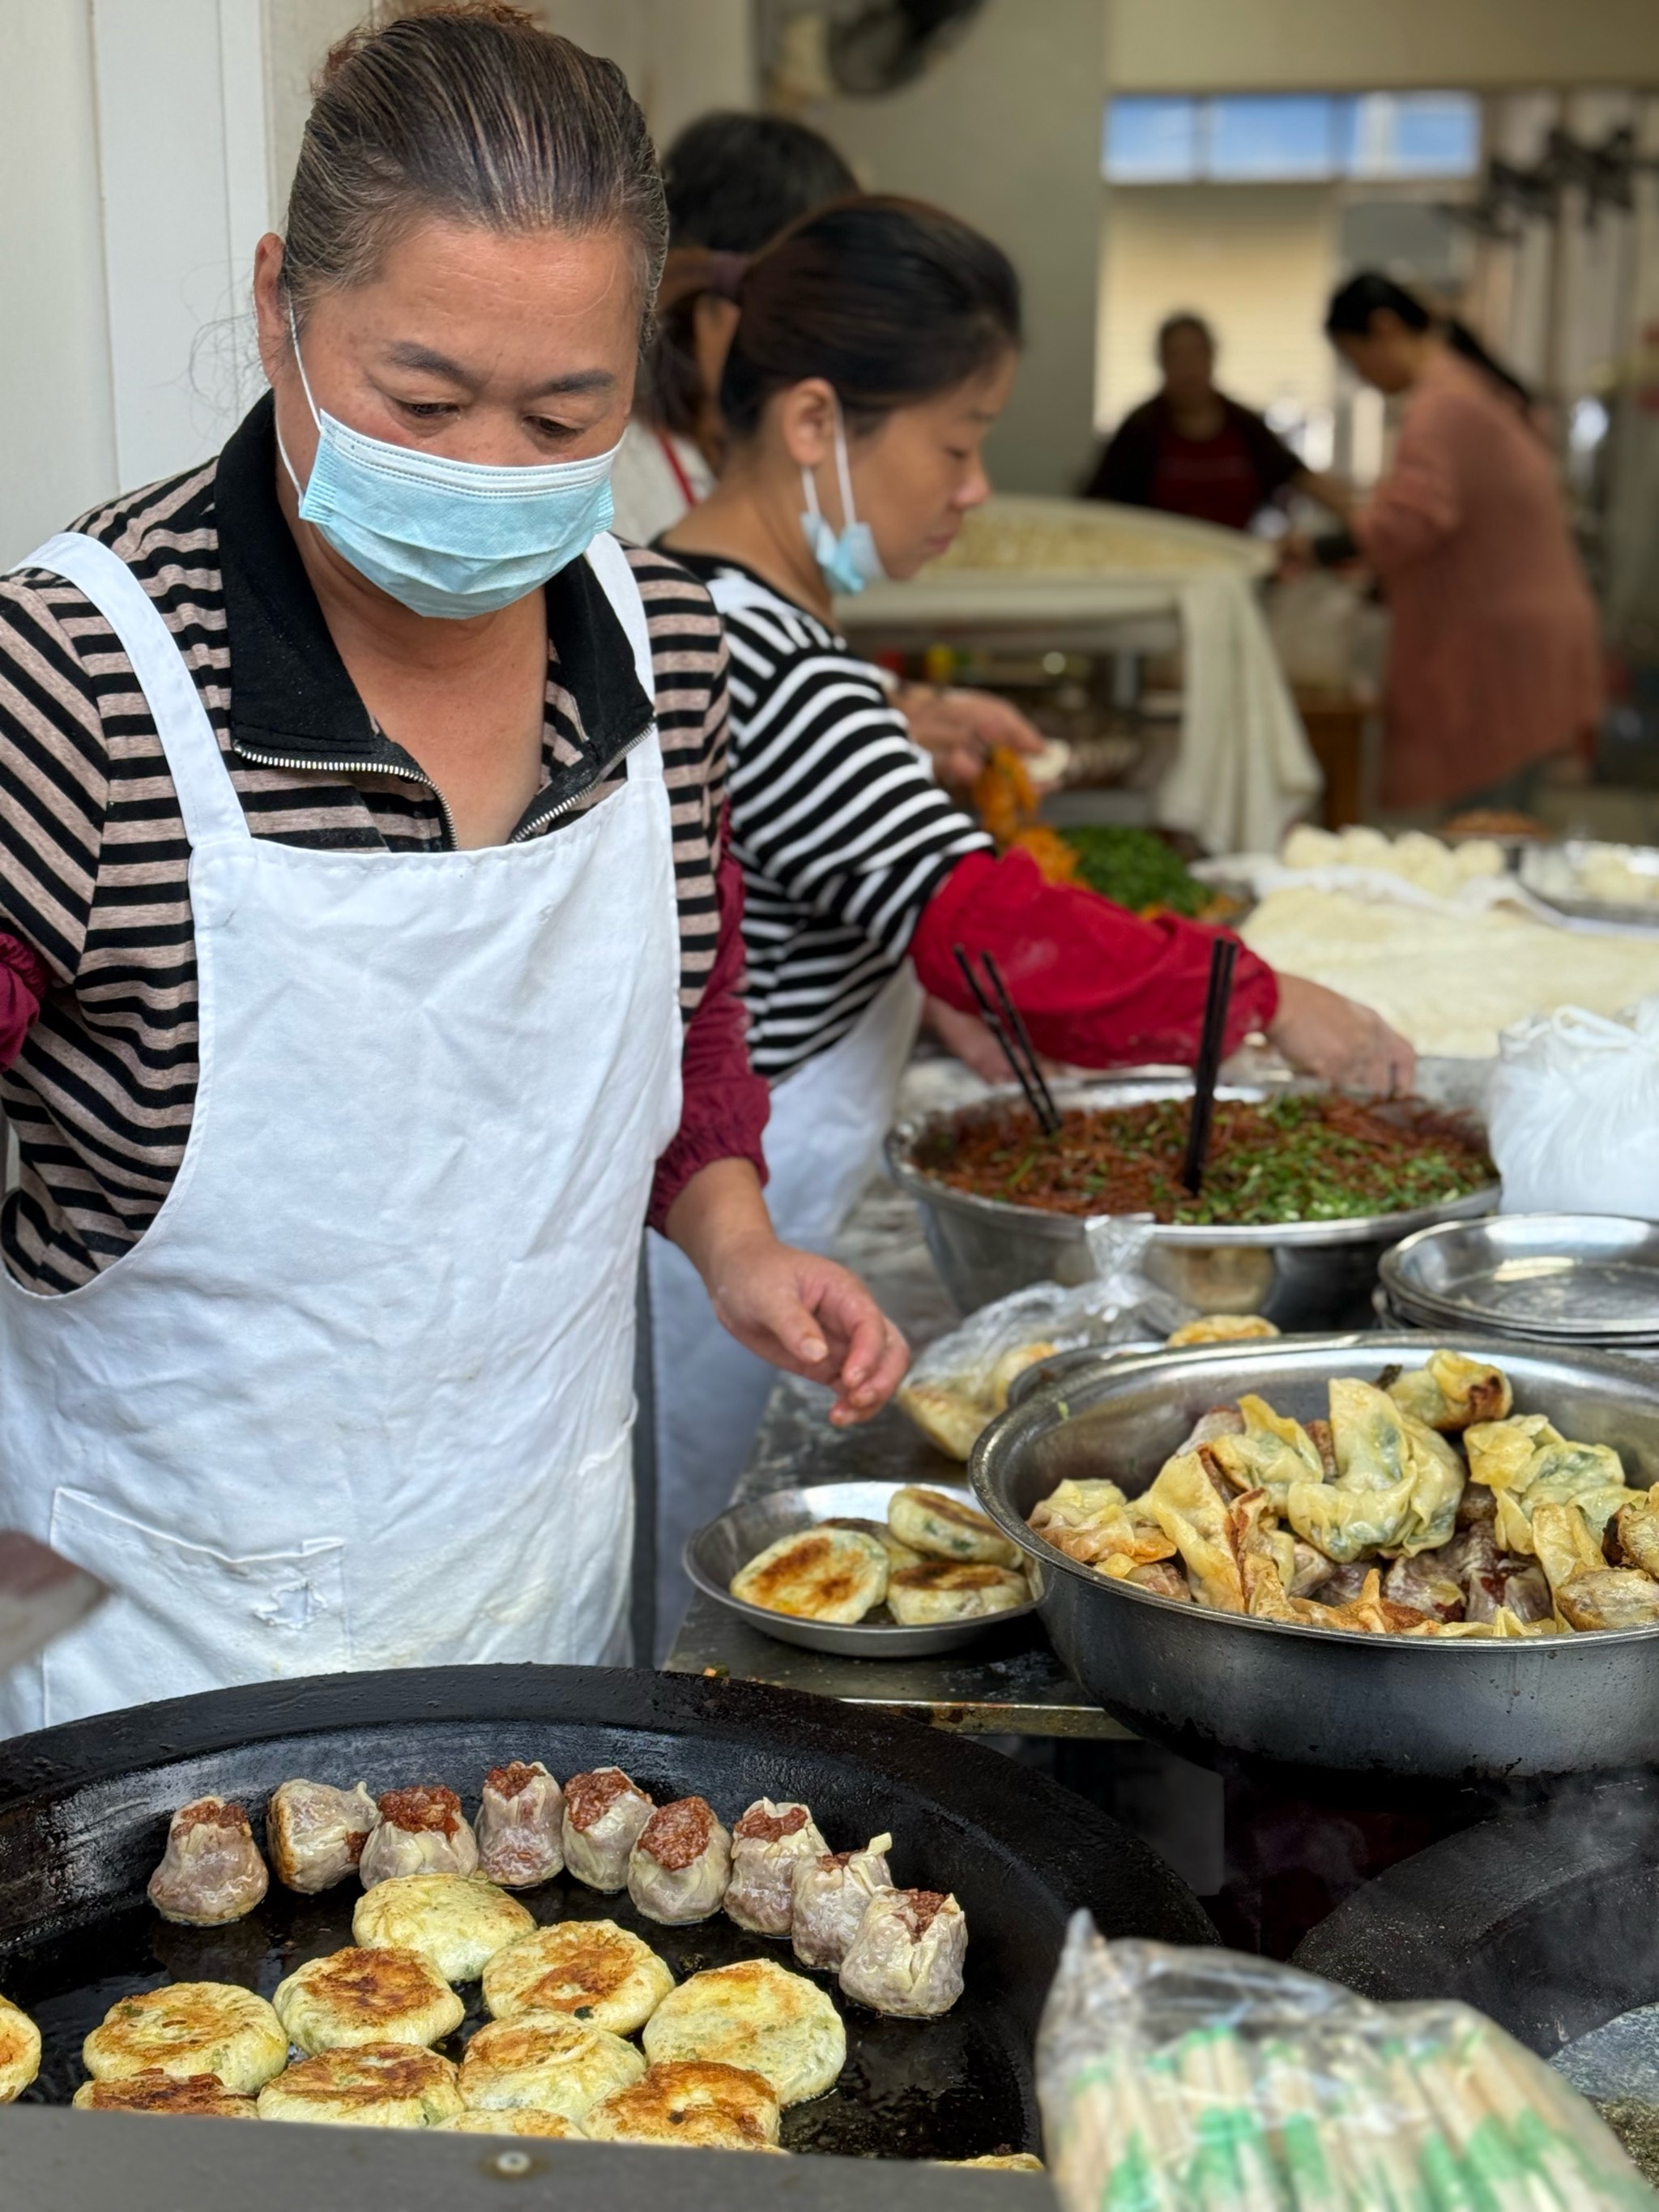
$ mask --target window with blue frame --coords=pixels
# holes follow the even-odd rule
[[[1113,183],[1316,181],[1340,178],[1373,179],[1462,177],[1474,174],[1480,163],[1480,118],[1478,97],[1457,91],[1359,94],[1249,94],[1203,97],[1124,95],[1107,102],[1103,148],[1103,173]]]

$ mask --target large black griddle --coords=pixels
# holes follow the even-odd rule
[[[1292,1962],[1377,2000],[1458,1997],[1478,2008],[1547,2059],[1576,2038],[1659,1995],[1659,1782],[1649,1776],[1580,1789],[1476,1826],[1414,1855],[1365,1885],[1301,1942]]]
[[[512,1758],[541,1759],[556,1776],[615,1762],[658,1797],[704,1794],[728,1821],[759,1795],[804,1798],[837,1849],[890,1829],[896,1879],[955,1891],[970,1919],[967,1992],[940,2022],[886,2021],[846,2004],[849,2063],[836,2091],[785,2116],[785,2145],[797,2150],[918,2159],[1037,2147],[1030,2051],[1068,1913],[1086,1905],[1107,1933],[1205,1942],[1213,1933],[1191,1893],[1147,1848],[1103,1814],[994,1753],[896,1718],[750,1684],[586,1668],[481,1667],[313,1678],[143,1706],[0,1745],[0,1988],[39,2021],[45,2041],[42,2073],[28,2100],[61,2105],[82,2077],[79,2043],[118,1996],[173,1978],[224,1978],[269,1993],[300,1962],[348,1943],[355,1885],[304,1899],[277,1887],[248,1919],[215,1931],[168,1927],[143,1898],[173,1808],[206,1791],[239,1799],[257,1814],[275,1784],[295,1774],[380,1789],[419,1781],[447,1781],[472,1806],[487,1768]],[[653,1942],[679,1975],[772,1948],[719,1918],[670,1930],[639,1918],[630,1903],[563,1879],[524,1896],[538,1919],[612,1917]],[[240,2164],[288,2138],[235,2136]],[[80,2115],[90,2147],[103,2124]]]

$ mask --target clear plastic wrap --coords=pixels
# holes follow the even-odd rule
[[[1654,2212],[1659,2202],[1588,2104],[1540,2062],[1478,2012],[1455,2002],[1380,2005],[1289,1967],[1242,1954],[1131,1941],[1108,1943],[1084,1912],[1074,1916],[1040,2030],[1036,2068],[1050,2168],[1064,2212]]]
[[[1024,1370],[1057,1352],[1097,1345],[1157,1341],[1193,1318],[1194,1309],[1152,1285],[1139,1269],[1155,1224],[1139,1217],[1101,1217],[1087,1221],[1086,1233],[1096,1279],[1073,1289],[1047,1282],[1029,1286],[977,1310],[918,1357],[899,1392],[899,1403],[939,1449],[965,1462],[981,1431],[1007,1406],[1010,1386]]]

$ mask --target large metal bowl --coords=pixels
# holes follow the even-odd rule
[[[1223,1767],[1254,1757],[1291,1766],[1480,1781],[1615,1771],[1659,1762],[1659,1630],[1632,1631],[1531,1640],[1418,1639],[1310,1629],[1204,1610],[1102,1577],[1048,1544],[1026,1526],[1030,1510],[1064,1479],[1109,1476],[1133,1494],[1145,1486],[1203,1411],[1252,1390],[1302,1419],[1325,1413],[1328,1382],[1335,1376],[1372,1377],[1390,1364],[1420,1365],[1432,1341],[1495,1360],[1511,1379],[1517,1410],[1547,1413],[1565,1434],[1618,1449],[1632,1486],[1659,1481],[1659,1373],[1620,1358],[1468,1337],[1380,1333],[1227,1346],[1078,1364],[995,1422],[981,1438],[971,1460],[972,1486],[984,1510],[1044,1567],[1043,1619],[1058,1652],[1076,1676],[1116,1719],[1203,1765]]]
[[[1261,1313],[1285,1330],[1361,1327],[1370,1316],[1370,1301],[1382,1252],[1413,1231],[1449,1218],[1491,1212],[1499,1194],[1492,1185],[1445,1205],[1381,1216],[1243,1227],[1158,1227],[1144,1264],[1150,1280],[1202,1313]],[[906,1118],[889,1135],[886,1155],[894,1179],[918,1204],[930,1250],[947,1290],[968,1312],[1039,1280],[1078,1285],[1095,1277],[1088,1219],[963,1194],[929,1175],[918,1162],[939,1136],[1006,1112],[1012,1094],[1000,1091],[979,1104]],[[1060,1106],[1108,1109],[1190,1096],[1190,1072],[1158,1069],[1056,1086]],[[1460,1115],[1474,1141],[1485,1139],[1475,1103],[1485,1075],[1464,1061],[1422,1063],[1419,1094]],[[1219,1085],[1218,1097],[1258,1102],[1287,1091],[1312,1091],[1322,1086],[1292,1081]]]

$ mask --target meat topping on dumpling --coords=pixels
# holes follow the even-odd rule
[[[683,1924],[708,1917],[717,1910],[726,1893],[732,1862],[730,1835],[704,1799],[689,1796],[652,1812],[635,1841],[629,1861],[628,1889],[636,1906],[647,1917],[667,1924]]]
[[[766,1797],[751,1805],[735,1826],[732,1838],[732,1873],[725,1899],[726,1912],[738,1925],[753,1933],[778,1937],[788,1936],[792,1923],[794,1870],[799,1863],[823,1855],[827,1845],[805,1806],[797,1802],[780,1805]]]
[[[795,1861],[792,1875],[792,1938],[795,1956],[808,1967],[832,1970],[839,1968],[873,1894],[890,1886],[890,1872],[885,1854],[892,1848],[892,1837],[884,1833],[874,1838],[861,1850],[821,1854]]]
[[[565,1786],[562,1840],[566,1868],[578,1879],[603,1892],[614,1893],[627,1887],[629,1854],[638,1836],[653,1814],[653,1801],[621,1770],[612,1765],[569,1778]]]
[[[379,1820],[362,1850],[359,1872],[365,1890],[386,1879],[428,1873],[472,1875],[478,1864],[478,1848],[472,1829],[463,1815],[457,1793],[441,1785],[419,1785],[383,1793],[378,1800]]]
[[[342,1880],[358,1867],[365,1844],[378,1817],[374,1802],[362,1782],[349,1790],[298,1778],[280,1784],[266,1807],[266,1845],[277,1878],[287,1887],[302,1893],[314,1894]]]
[[[261,1901],[268,1888],[269,1875],[253,1840],[249,1816],[240,1805],[212,1796],[188,1802],[172,1815],[164,1856],[148,1884],[149,1897],[165,1919],[188,1926],[216,1926],[240,1918]]]
[[[963,1989],[962,1968],[968,1937],[966,1917],[954,1897],[940,1892],[887,1888],[872,1896],[841,1966],[840,1984],[846,1995],[883,2013],[924,2019],[944,2014],[954,2004]]]
[[[564,1863],[562,1838],[563,1797],[557,1783],[542,1764],[515,1761],[491,1771],[486,1778],[477,1825],[480,1871],[506,1888],[534,1887],[560,1874]]]

